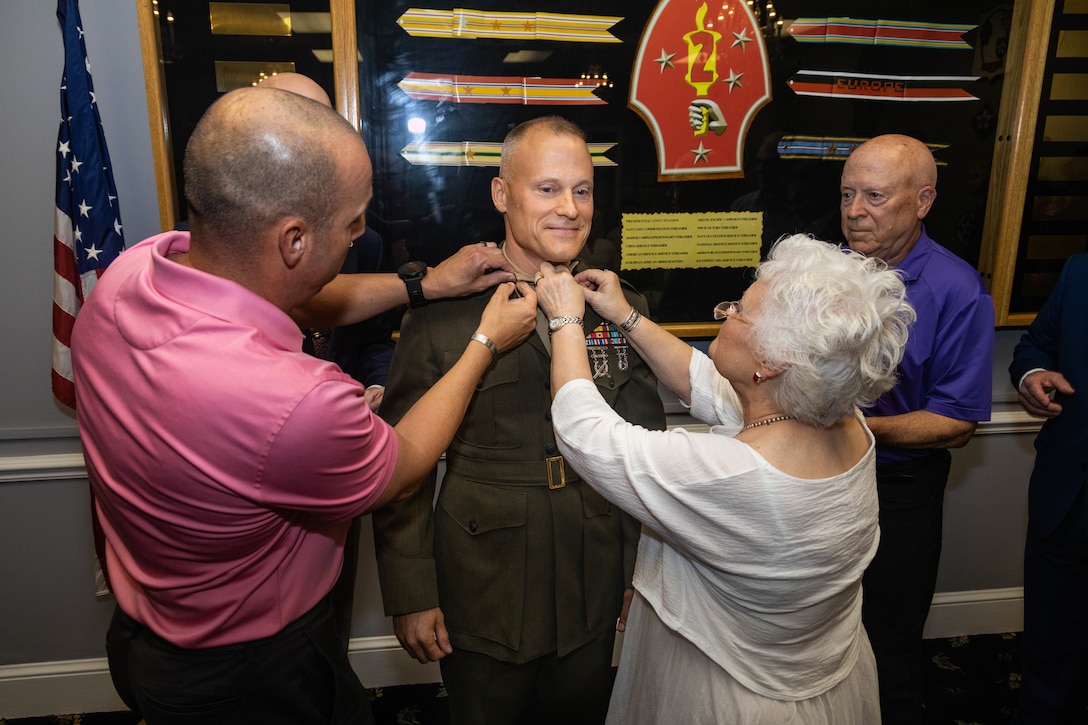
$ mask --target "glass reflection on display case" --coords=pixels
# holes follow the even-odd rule
[[[938,199],[926,225],[932,237],[977,266],[1012,13],[1011,5],[989,1],[943,2],[928,0],[900,5],[846,2],[601,1],[591,6],[574,2],[476,2],[470,9],[415,2],[356,0],[362,130],[376,165],[371,220],[388,244],[391,263],[419,258],[435,264],[463,244],[503,237],[503,222],[491,204],[490,181],[497,174],[498,149],[508,129],[529,118],[554,112],[585,128],[594,154],[597,213],[584,257],[595,266],[612,267],[646,294],[658,321],[709,321],[717,300],[739,298],[751,279],[752,266],[777,237],[803,231],[834,242],[841,239],[837,188],[844,158],[858,142],[882,133],[906,133],[929,143],[939,163]]]

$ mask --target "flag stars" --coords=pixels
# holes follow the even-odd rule
[[[71,172],[79,173],[79,167],[85,162],[79,162],[73,152],[73,158],[70,166]]]
[[[59,143],[58,152],[61,154],[62,158],[66,158],[67,155],[70,151],[70,141],[64,141]]]
[[[89,218],[89,212],[93,207],[87,204],[85,198],[79,206],[80,214],[81,216]]]
[[[663,73],[666,68],[675,68],[673,61],[676,53],[667,53],[664,48],[662,48],[660,57],[653,61],[660,65],[660,72]]]
[[[114,223],[114,231],[118,236],[122,236],[122,225],[119,219],[116,219]]]
[[[102,250],[97,248],[93,245],[91,247],[85,248],[86,255],[88,260],[92,260],[99,261],[99,256],[102,252]]]
[[[733,31],[734,40],[730,47],[735,47],[739,45],[742,51],[744,51],[746,43],[752,42],[752,38],[747,37],[747,28],[743,28],[739,33]]]

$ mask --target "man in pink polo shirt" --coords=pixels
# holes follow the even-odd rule
[[[88,472],[106,538],[107,568],[119,605],[106,640],[111,672],[121,698],[148,722],[371,723],[367,694],[347,662],[326,597],[339,572],[350,519],[411,494],[448,445],[481,376],[499,352],[520,343],[535,326],[535,297],[528,285],[500,284],[459,360],[395,428],[370,413],[363,387],[334,365],[304,354],[298,322],[349,323],[405,302],[408,294],[396,275],[369,275],[366,281],[335,279],[351,241],[360,234],[371,193],[371,164],[358,133],[334,111],[301,96],[277,89],[248,88],[226,94],[207,111],[189,141],[183,166],[191,232],[168,232],[144,241],[121,255],[99,282],[77,320],[72,344],[80,426]],[[480,291],[495,284],[493,250],[479,246],[434,269],[431,281],[434,296]]]

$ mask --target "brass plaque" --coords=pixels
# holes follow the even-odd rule
[[[1088,251],[1088,233],[1084,234],[1064,235],[1030,235],[1028,239],[1027,254],[1027,259],[1034,261],[1049,260],[1064,260],[1073,255]]]
[[[1088,74],[1080,73],[1053,73],[1050,96],[1050,100],[1088,100]]]
[[[290,4],[226,2],[209,2],[211,31],[213,35],[292,36]]]
[[[1032,219],[1036,221],[1071,221],[1088,220],[1088,197],[1072,195],[1064,196],[1034,196]]]
[[[280,73],[296,71],[294,62],[248,61],[214,61],[217,89],[221,93],[244,87],[255,85],[266,77]]]
[[[1081,142],[1088,141],[1088,116],[1056,115],[1046,117],[1044,129],[1044,140],[1050,142]]]
[[[1060,30],[1056,52],[1056,57],[1060,58],[1079,57],[1084,57],[1088,56],[1088,30]]]
[[[1062,157],[1040,157],[1039,163],[1038,180],[1043,181],[1088,181],[1088,156],[1064,156]]]

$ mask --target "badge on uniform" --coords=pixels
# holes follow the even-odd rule
[[[608,348],[613,347],[616,353],[618,366],[621,371],[625,371],[629,368],[628,351],[628,341],[616,327],[607,321],[602,321],[586,338],[587,347],[593,372],[593,379],[609,376]]]

